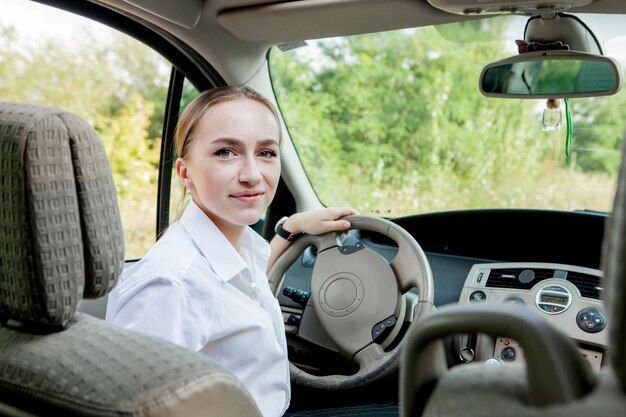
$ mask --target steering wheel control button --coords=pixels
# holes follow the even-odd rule
[[[592,307],[588,307],[579,311],[576,318],[576,321],[579,327],[584,331],[588,333],[596,333],[602,331],[606,326],[607,321],[605,316],[603,312],[596,308]]]
[[[284,295],[296,303],[304,307],[307,303],[311,295],[309,291],[302,290],[289,286],[283,289],[283,295]]]
[[[363,300],[364,290],[363,284],[359,278],[352,274],[343,272],[334,275],[327,279],[321,287],[319,295],[319,307],[327,314],[334,317],[342,317],[348,315],[357,309]]]
[[[471,293],[469,297],[469,300],[471,303],[482,302],[486,301],[486,294],[482,291],[478,290]]]
[[[372,337],[373,341],[377,343],[381,343],[389,334],[391,332],[397,321],[395,316],[392,315],[386,319],[376,324],[372,329]]]
[[[501,352],[500,356],[502,360],[506,361],[511,362],[515,360],[517,355],[516,350],[512,347],[508,347],[504,348]]]
[[[538,291],[535,301],[538,308],[548,314],[558,314],[564,312],[571,305],[572,297],[569,291],[564,287],[560,285],[548,285]]]
[[[340,249],[340,253],[344,255],[349,255],[354,253],[365,248],[364,244],[362,242],[358,242],[354,245],[350,246],[342,246]]]

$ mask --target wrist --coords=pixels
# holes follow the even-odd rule
[[[275,229],[275,233],[282,238],[290,242],[296,240],[302,233],[296,226],[295,222],[289,217],[285,216],[279,220],[276,224]]]
[[[292,234],[302,234],[303,230],[301,225],[299,213],[295,213],[290,216],[285,216],[287,217],[284,221],[282,225],[285,229],[289,230]]]

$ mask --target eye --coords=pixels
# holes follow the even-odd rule
[[[234,155],[234,150],[230,148],[222,148],[213,153],[216,156],[226,158]]]
[[[261,150],[263,151],[259,152],[259,156],[265,158],[274,158],[278,156],[277,152],[269,149],[265,149],[267,150]]]

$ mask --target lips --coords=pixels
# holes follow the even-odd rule
[[[260,200],[264,194],[263,192],[244,192],[242,193],[232,194],[231,197],[238,201],[245,203],[254,203]]]

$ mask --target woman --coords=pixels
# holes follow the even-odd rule
[[[275,260],[289,244],[289,240],[277,235],[270,244],[247,226],[257,222],[273,199],[280,176],[280,153],[281,131],[278,115],[271,103],[249,88],[225,87],[204,92],[185,109],[176,131],[176,144],[179,156],[175,168],[185,189],[192,197],[182,215],[142,259],[126,271],[109,297],[106,319],[123,327],[156,336],[193,350],[205,353],[237,376],[250,392],[264,416],[282,416],[289,405],[290,386],[285,333],[280,308],[268,285],[266,274]],[[357,213],[351,208],[326,208],[292,215],[281,223],[285,235],[302,233],[317,234],[348,229],[351,225],[340,217]]]

